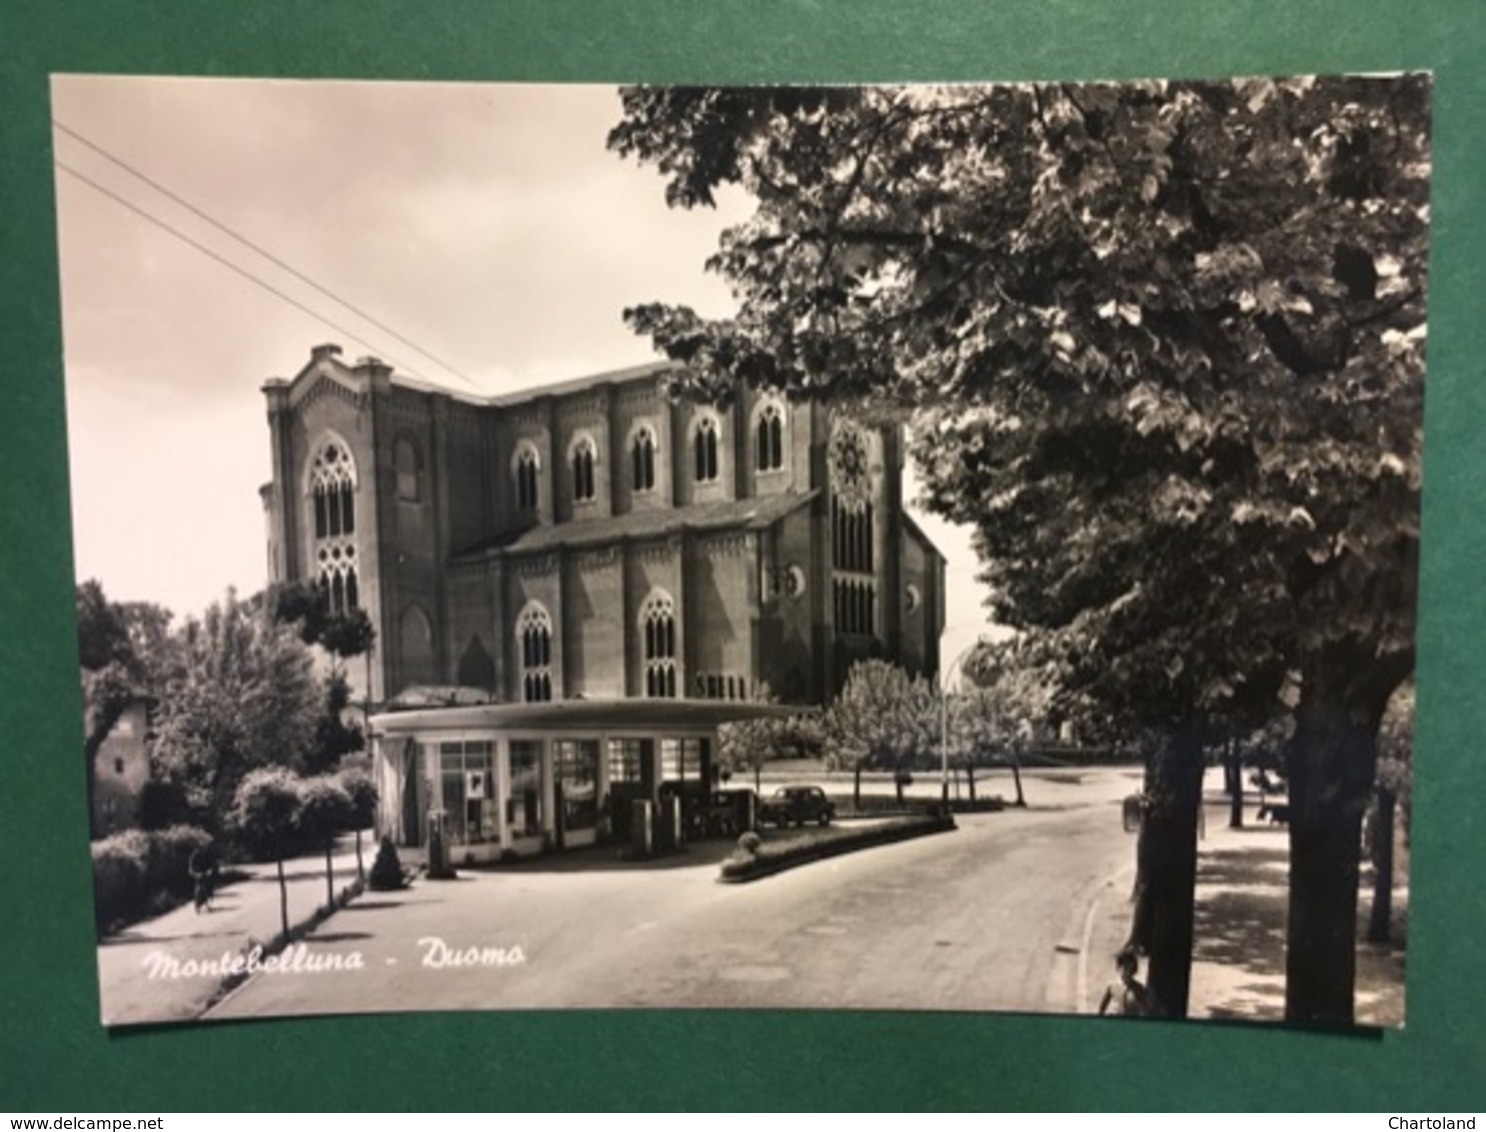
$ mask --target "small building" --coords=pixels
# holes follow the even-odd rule
[[[151,775],[148,748],[151,701],[142,695],[131,699],[94,753],[92,808],[94,837],[103,837],[138,826],[140,797]]]
[[[728,801],[716,790],[717,727],[729,721],[787,715],[798,710],[777,705],[662,698],[612,701],[575,700],[415,709],[373,716],[378,794],[383,801],[381,831],[405,846],[426,844],[429,820],[439,821],[455,864],[469,864],[591,845],[603,840],[634,841],[636,822],[676,822],[668,838],[680,841],[707,831],[709,810]],[[645,841],[664,845],[668,837],[657,827]],[[721,832],[742,826],[727,812]]]

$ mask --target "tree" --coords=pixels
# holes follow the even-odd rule
[[[846,684],[825,713],[821,725],[824,758],[829,769],[853,772],[853,806],[861,809],[861,774],[866,769],[892,770],[900,774],[931,759],[938,747],[937,704],[932,690],[923,678],[910,678],[904,669],[876,659],[858,662],[848,673]],[[901,801],[901,782],[897,790]]]
[[[365,748],[366,740],[362,727],[346,721],[352,695],[345,669],[346,661],[362,654],[368,658],[366,695],[370,688],[370,654],[376,635],[366,610],[357,608],[342,612],[331,612],[325,589],[306,583],[287,583],[274,587],[264,601],[275,623],[291,627],[305,645],[322,647],[332,663],[325,684],[324,708],[305,770],[310,774],[326,773],[342,756]]]
[[[1411,681],[1398,689],[1389,704],[1383,720],[1376,781],[1366,829],[1374,875],[1373,894],[1366,936],[1370,943],[1385,943],[1391,938],[1394,871],[1395,816],[1400,809],[1405,816],[1405,829],[1410,808],[1410,797],[1415,689]]]
[[[215,831],[233,803],[239,781],[251,770],[275,765],[303,768],[312,748],[321,709],[322,690],[314,676],[310,654],[292,633],[229,591],[224,600],[210,607],[201,619],[189,619],[180,631],[181,672],[166,691],[160,709],[152,764],[156,776],[182,790],[193,821]]]
[[[975,689],[965,700],[965,725],[973,750],[1002,752],[1013,772],[1017,806],[1026,806],[1020,775],[1020,756],[1025,746],[1046,724],[1053,710],[1056,689],[1056,674],[1040,661],[1031,637],[981,642],[964,663],[963,672]]]
[[[133,678],[130,670],[133,658],[126,627],[117,606],[108,601],[99,582],[91,579],[77,586],[75,594],[79,657],[82,675],[85,739],[84,750],[90,830],[96,837],[98,830],[93,828],[97,754],[102,744],[127,708],[133,696]]]
[[[84,748],[89,814],[92,822],[98,750],[133,700],[158,696],[170,673],[173,654],[169,646],[170,612],[158,606],[141,602],[121,604],[108,600],[98,580],[89,580],[78,585],[75,599],[84,708],[85,740]]]
[[[284,935],[288,936],[289,926],[284,857],[291,851],[298,831],[302,797],[299,778],[285,767],[263,767],[248,772],[237,785],[228,817],[228,826],[257,857],[275,860],[280,893],[281,928]]]
[[[326,870],[327,906],[334,906],[334,892],[333,853],[336,837],[352,826],[356,815],[355,804],[350,794],[339,779],[331,774],[303,779],[298,785],[300,797],[298,818],[299,828],[311,841],[323,850]]]
[[[350,820],[355,830],[358,876],[365,876],[362,852],[361,831],[375,823],[379,793],[371,774],[361,766],[343,766],[339,773],[340,786],[347,794],[351,803]]]
[[[781,719],[761,718],[743,720],[722,724],[718,729],[718,750],[720,766],[731,775],[750,770],[753,774],[755,792],[761,791],[761,770],[765,762],[777,757],[783,739],[788,728],[788,721]],[[767,703],[777,702],[772,692],[766,685],[760,690],[759,701]]]
[[[685,368],[678,380],[695,394],[726,398],[740,381],[921,410],[931,506],[975,524],[1001,622],[1043,632],[1062,652],[1072,687],[1115,713],[1128,732],[1154,734],[1151,823],[1174,867],[1161,889],[1171,925],[1162,961],[1176,967],[1189,947],[1196,808],[1204,746],[1265,714],[1292,672],[1299,692],[1290,751],[1292,877],[1287,958],[1287,1017],[1301,1022],[1351,1021],[1358,836],[1384,703],[1412,667],[1423,361],[1429,81],[1421,76],[926,89],[629,89],[610,146],[660,169],[672,205],[709,205],[722,184],[739,184],[758,205],[752,218],[724,233],[709,266],[731,282],[740,305],[734,318],[706,321],[685,307],[635,306],[626,319]],[[1185,1011],[1185,974],[1173,970],[1162,1011]]]

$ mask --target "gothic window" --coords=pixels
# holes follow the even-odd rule
[[[415,443],[410,437],[400,436],[394,444],[394,463],[396,475],[396,491],[398,500],[404,502],[419,502],[421,498],[421,456]]]
[[[656,591],[646,601],[640,610],[639,625],[643,646],[646,695],[652,698],[674,698],[677,694],[676,667],[676,640],[674,604],[670,596],[662,591]]]
[[[695,472],[695,480],[699,483],[716,482],[719,472],[718,439],[718,426],[715,418],[708,416],[700,419],[696,424],[693,437]]]
[[[865,501],[847,502],[838,498],[832,501],[833,576],[835,623],[839,634],[853,636],[874,636],[876,631],[875,619],[876,591],[874,554],[874,518],[871,504]]]
[[[523,511],[536,511],[539,503],[539,482],[540,462],[535,448],[529,443],[523,443],[518,450],[514,462],[514,472],[517,509]]]
[[[332,440],[323,446],[313,462],[311,473],[311,487],[315,517],[315,539],[335,538],[355,534],[355,468],[345,444]]]
[[[784,416],[781,407],[776,402],[768,402],[760,411],[757,417],[755,433],[755,470],[762,472],[777,471],[784,467]]]
[[[575,502],[593,501],[596,493],[595,474],[596,445],[592,438],[584,435],[575,442],[572,453],[573,498]]]
[[[637,492],[652,491],[655,485],[655,454],[656,446],[654,433],[647,425],[636,431],[631,449],[632,463],[632,489]]]
[[[833,565],[836,570],[855,573],[872,574],[874,570],[873,555],[874,525],[873,509],[870,503],[863,501],[852,503],[837,499],[832,502]]]
[[[348,447],[340,439],[332,438],[324,443],[312,462],[309,487],[314,517],[314,567],[317,584],[325,595],[330,612],[341,614],[359,606],[355,530],[356,469]]]
[[[552,700],[551,648],[552,644],[552,622],[549,614],[539,603],[533,602],[528,604],[518,619],[516,630],[518,646],[520,650],[523,700],[527,702],[542,702]]]

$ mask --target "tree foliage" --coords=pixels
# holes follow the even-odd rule
[[[828,768],[853,772],[854,778],[854,804],[860,807],[860,776],[864,770],[908,771],[935,763],[939,746],[939,715],[937,698],[931,686],[921,677],[910,677],[905,670],[880,659],[860,661],[850,671],[843,689],[824,714],[821,724],[823,754]]]
[[[76,586],[75,598],[85,734],[84,748],[90,821],[92,816],[97,752],[133,700],[157,698],[171,674],[173,652],[168,646],[171,614],[159,606],[141,602],[120,604],[109,600],[98,580],[89,580]]]
[[[325,857],[327,905],[334,904],[333,854],[335,841],[338,835],[352,828],[356,818],[356,803],[340,778],[334,775],[317,775],[298,782],[300,800],[297,818],[299,829],[309,841],[322,850]]]
[[[287,583],[276,587],[268,595],[266,602],[275,621],[294,627],[300,638],[306,645],[320,645],[340,664],[346,660],[366,653],[374,646],[375,630],[366,611],[359,607],[343,612],[331,612],[327,593],[323,588],[307,583]]]
[[[308,651],[293,634],[229,592],[223,601],[210,607],[202,618],[187,620],[179,635],[182,663],[180,677],[172,682],[161,704],[152,759],[155,776],[180,787],[197,822],[217,829],[245,773],[272,765],[302,767],[313,748],[322,695]]]
[[[753,217],[725,232],[709,265],[735,287],[737,315],[709,322],[685,307],[645,304],[625,312],[631,326],[685,366],[681,381],[703,396],[726,397],[740,380],[816,395],[888,401],[917,410],[930,506],[974,527],[999,621],[1035,632],[1059,657],[1066,682],[1132,729],[1158,727],[1195,758],[1211,724],[1262,724],[1293,672],[1300,690],[1291,760],[1293,876],[1287,1013],[1298,1021],[1350,1021],[1357,826],[1371,780],[1382,706],[1412,665],[1422,401],[1429,82],[1421,76],[1272,80],[813,90],[629,89],[610,146],[660,169],[673,205],[710,205],[721,185],[738,184],[757,202]]]
[[[286,767],[262,767],[246,773],[236,785],[227,821],[229,830],[257,857],[276,861],[280,891],[281,927],[286,936],[289,930],[286,881],[283,865],[284,858],[293,848],[298,831],[302,800],[301,785],[297,776]]]
[[[759,788],[762,769],[767,761],[780,757],[785,750],[795,746],[803,725],[799,718],[757,718],[724,723],[718,727],[718,745],[719,765],[730,774],[751,773],[754,777],[755,789]],[[769,687],[764,684],[758,696],[759,702],[774,703],[778,700]]]

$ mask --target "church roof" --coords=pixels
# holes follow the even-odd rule
[[[730,530],[755,530],[767,528],[812,500],[819,493],[817,489],[806,491],[788,491],[773,495],[660,509],[633,511],[622,515],[531,527],[510,531],[475,545],[453,556],[454,562],[475,560],[499,551],[508,555],[544,552],[560,548],[596,546],[626,540],[647,540],[691,532],[712,532]]]

